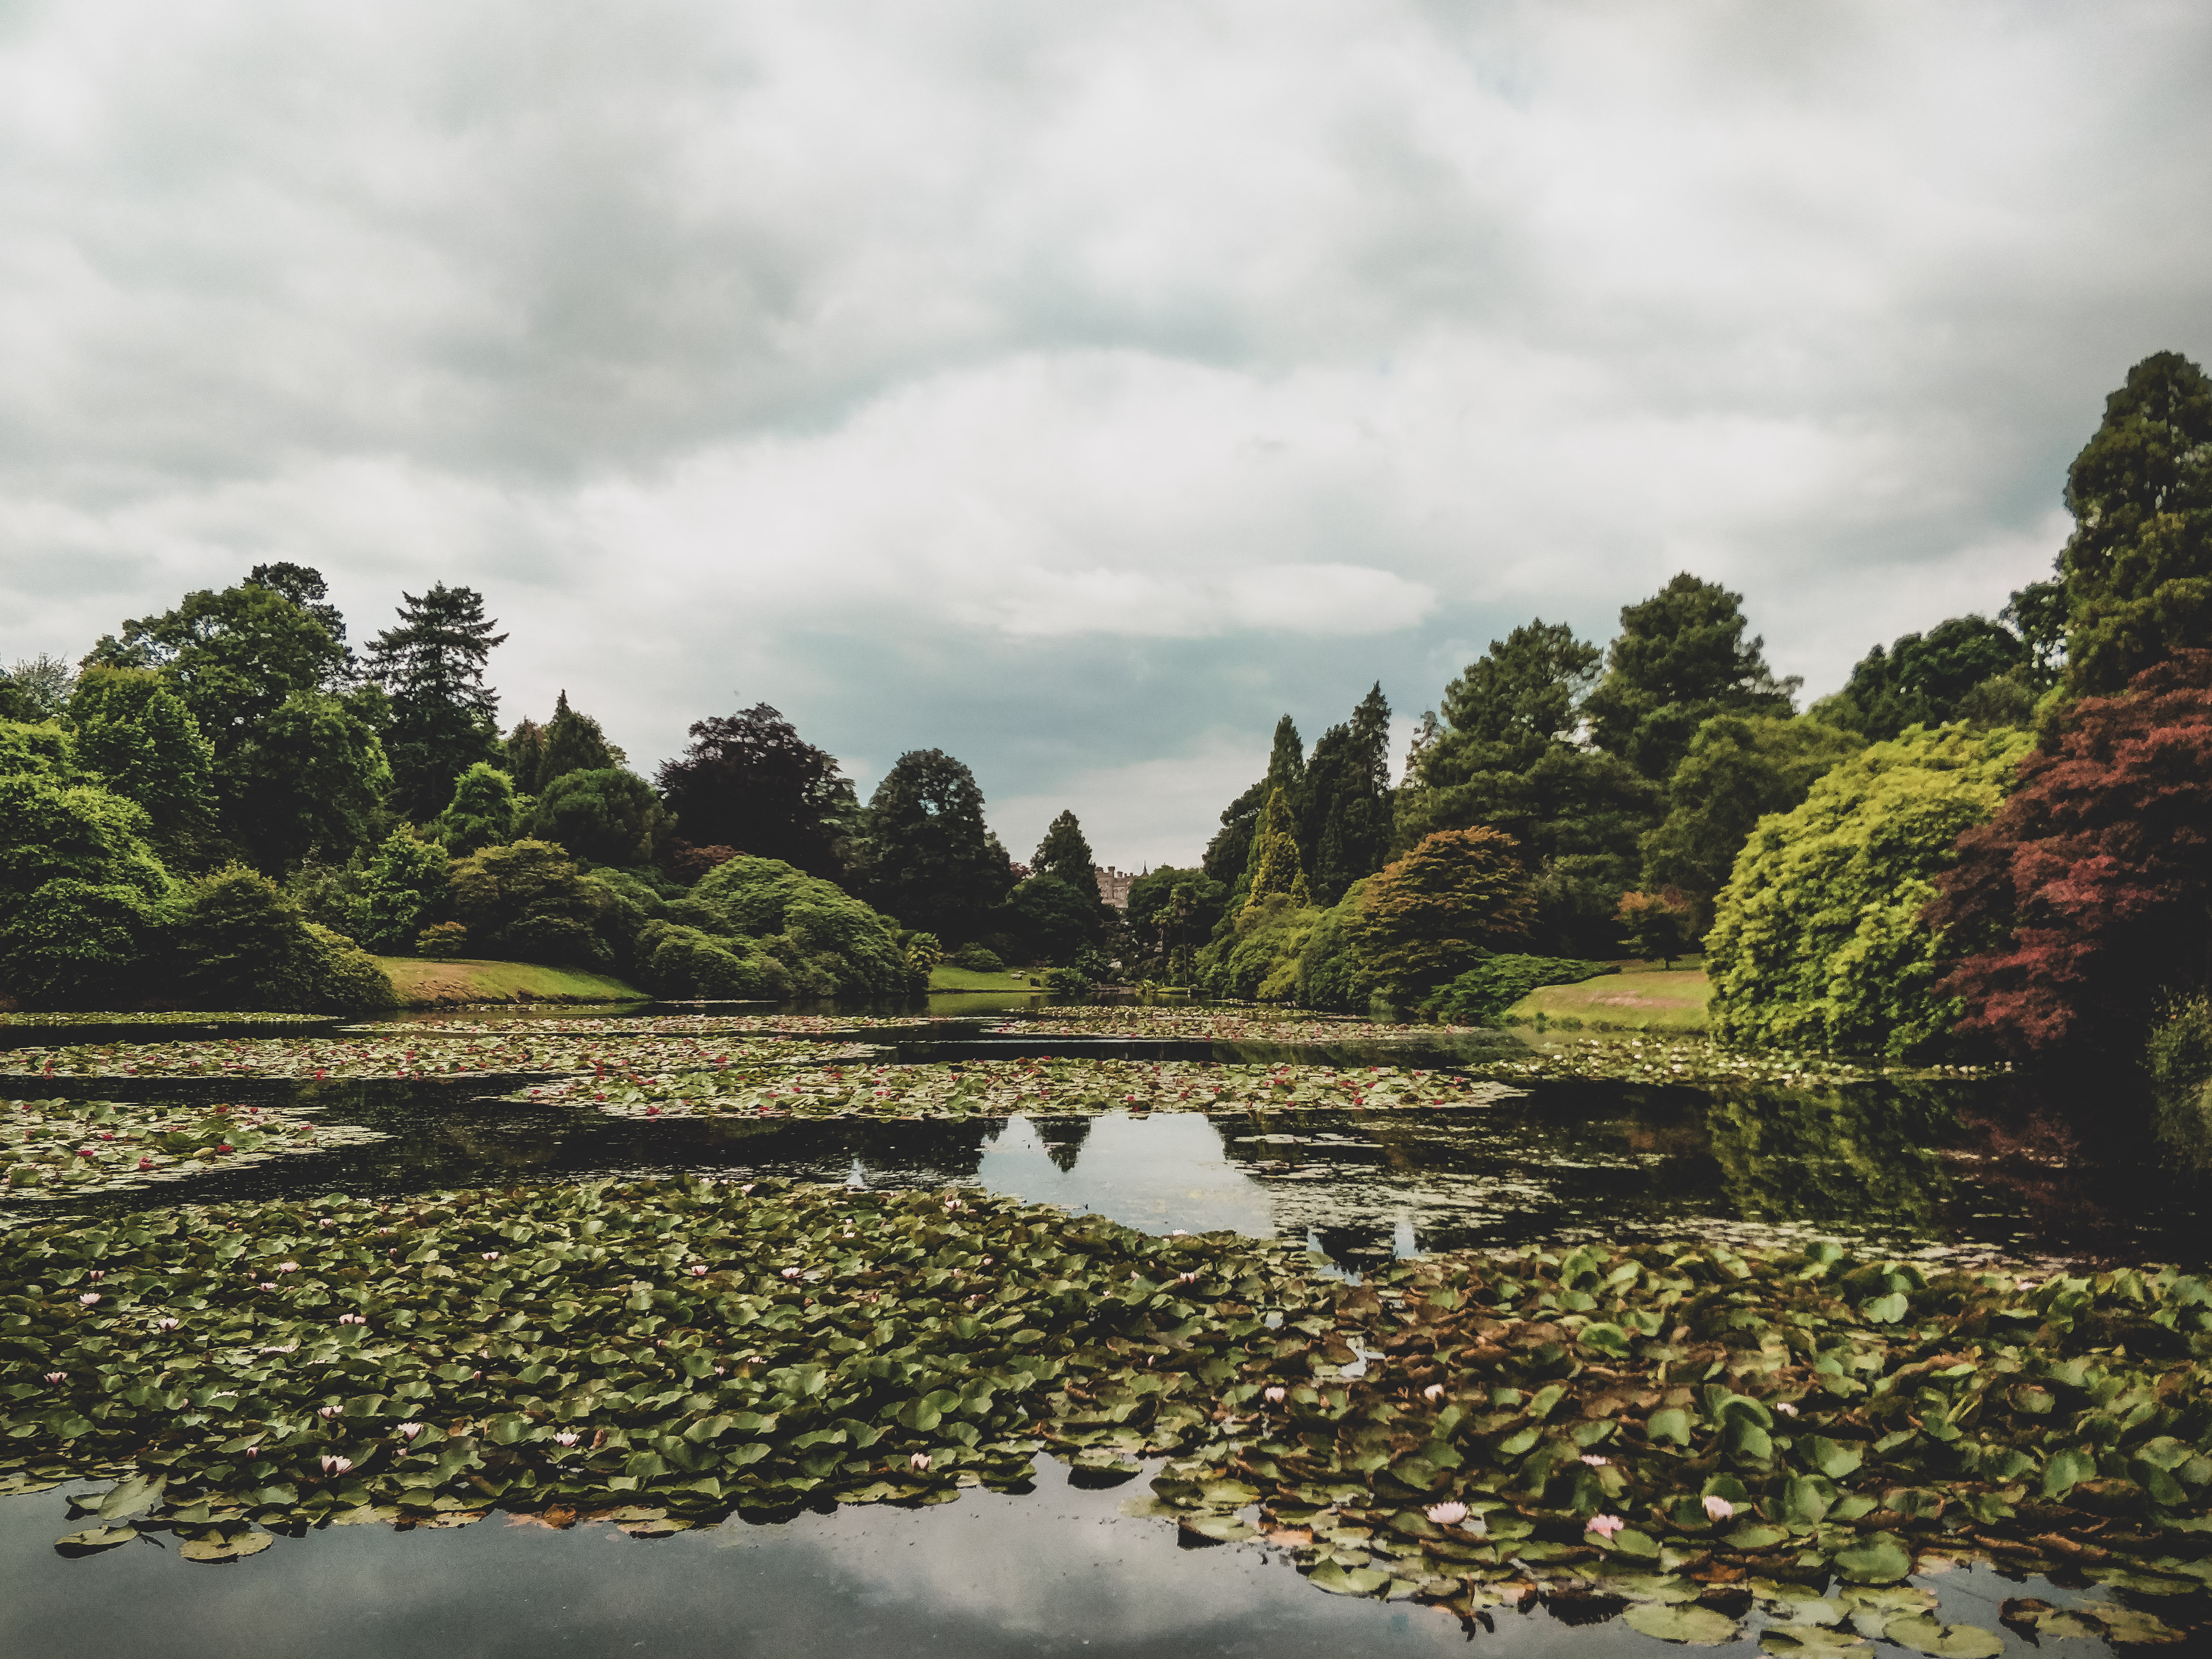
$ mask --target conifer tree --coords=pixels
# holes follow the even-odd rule
[[[438,584],[421,596],[403,593],[399,626],[380,632],[370,648],[368,672],[390,694],[392,726],[385,746],[393,775],[394,805],[404,817],[426,823],[448,805],[459,777],[477,761],[495,763],[502,757],[496,725],[497,696],[483,679],[489,653],[507,638],[485,614],[483,596],[472,588]]]
[[[1292,830],[1294,817],[1285,790],[1279,787],[1272,792],[1255,833],[1250,866],[1250,882],[1247,902],[1255,902],[1277,893],[1286,895],[1300,908],[1311,902],[1309,885]]]
[[[1094,904],[1099,902],[1095,856],[1073,811],[1066,809],[1053,820],[1034,853],[1031,865],[1032,877],[1056,877]]]

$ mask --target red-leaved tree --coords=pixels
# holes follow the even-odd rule
[[[1962,1000],[1968,1010],[1956,1031],[2016,1057],[2123,1058],[2139,1048],[2162,994],[2201,988],[2212,964],[2212,651],[2183,652],[2136,676],[2122,696],[2081,700],[2065,712],[2056,749],[2039,749],[2021,763],[2019,783],[1990,823],[1962,835],[1957,866],[1936,878],[1942,895],[1923,914],[1929,925],[1945,931],[1948,970],[1938,990]]]

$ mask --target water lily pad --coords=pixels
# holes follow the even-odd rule
[[[1759,1632],[1762,1650],[1774,1655],[1820,1654],[1870,1650],[1868,1639],[1850,1631],[1815,1625],[1793,1624],[1771,1626]]]
[[[1869,1535],[1834,1553],[1833,1559],[1837,1571],[1848,1579],[1865,1583],[1887,1583],[1908,1577],[1912,1569],[1912,1554],[1902,1540],[1893,1534],[1879,1533]]]
[[[1632,1604],[1623,1613],[1624,1621],[1644,1635],[1668,1641],[1696,1645],[1715,1645],[1734,1640],[1741,1630],[1737,1621],[1712,1608],[1692,1603],[1678,1604],[1649,1601]]]
[[[1908,1649],[1941,1659],[1996,1659],[2004,1650],[2003,1640],[1993,1632],[1969,1624],[1944,1625],[1930,1615],[1917,1614],[1893,1620],[1884,1627],[1886,1638]]]
[[[94,1553],[135,1540],[139,1535],[136,1529],[128,1526],[103,1526],[65,1535],[57,1540],[56,1547],[58,1552],[65,1555],[81,1555]]]

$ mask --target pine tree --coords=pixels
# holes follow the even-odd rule
[[[1799,678],[1777,679],[1764,659],[1762,639],[1744,637],[1747,624],[1741,608],[1742,596],[1686,573],[1677,574],[1657,595],[1620,610],[1621,632],[1608,648],[1607,674],[1582,703],[1595,747],[1625,757],[1650,779],[1665,780],[1686,751],[1692,734],[1705,720],[1718,714],[1789,715]]]
[[[1292,829],[1294,818],[1286,791],[1278,787],[1271,794],[1254,836],[1248,903],[1277,894],[1285,894],[1301,908],[1311,902],[1310,893]]]
[[[426,823],[448,805],[459,777],[477,762],[497,763],[502,757],[496,725],[497,696],[483,681],[489,654],[507,638],[485,614],[483,596],[472,588],[437,584],[420,597],[404,593],[400,626],[380,633],[370,647],[368,672],[390,694],[392,724],[386,748],[393,775],[394,805],[407,818]]]
[[[1059,878],[1093,904],[1099,902],[1095,856],[1073,811],[1065,810],[1053,820],[1034,853],[1031,866],[1033,877],[1052,876]]]
[[[1307,787],[1300,841],[1317,899],[1333,905],[1352,883],[1379,870],[1386,860],[1392,831],[1388,751],[1390,710],[1378,682],[1356,708],[1349,723],[1330,727],[1317,742],[1306,770]]]

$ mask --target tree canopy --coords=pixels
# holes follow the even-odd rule
[[[151,671],[95,667],[79,676],[68,709],[77,761],[106,787],[146,810],[155,844],[172,857],[186,856],[215,827],[214,753],[190,713],[161,676]]]
[[[2004,707],[2018,717],[2004,723],[2025,725],[2034,698],[2030,648],[2013,629],[1978,615],[1947,618],[1924,634],[1905,634],[1887,649],[1878,644],[1856,665],[1844,690],[1817,702],[1811,713],[1819,720],[1859,732],[1869,740],[1891,740],[1911,725],[1934,726],[1974,717],[1976,708]],[[2015,688],[2012,697],[2002,697],[1992,681]],[[1976,692],[1982,693],[1978,705],[1968,705]]]
[[[1048,825],[1030,860],[1032,878],[1054,878],[1094,906],[1099,902],[1095,854],[1084,835],[1079,820],[1072,810],[1063,810]]]
[[[726,846],[750,854],[781,860],[815,876],[836,879],[846,874],[841,847],[856,832],[860,813],[854,791],[836,758],[800,738],[793,724],[764,702],[731,717],[711,717],[690,726],[690,744],[681,756],[659,766],[658,781],[688,842],[702,846]]]
[[[984,929],[987,917],[1013,884],[1011,861],[983,819],[984,797],[969,767],[939,749],[906,752],[892,767],[871,797],[866,817],[866,890],[871,902],[914,928],[932,932],[948,940],[965,943]]]
[[[1534,888],[1510,837],[1493,829],[1475,828],[1434,832],[1364,884],[1358,910],[1350,925],[1358,953],[1374,975],[1402,998],[1414,998],[1462,971],[1485,954],[1525,941],[1534,918]]]
[[[1717,714],[1788,715],[1799,679],[1777,679],[1765,662],[1761,638],[1746,640],[1741,595],[1684,571],[1651,598],[1620,610],[1620,631],[1607,651],[1606,673],[1582,705],[1595,746],[1626,758],[1648,777],[1664,780],[1687,750],[1692,737],[1702,721]]]
[[[507,639],[485,615],[483,597],[475,589],[438,583],[420,596],[403,593],[398,625],[379,632],[370,647],[367,671],[390,697],[391,726],[386,743],[392,778],[393,805],[404,817],[426,823],[450,801],[456,781],[472,763],[502,759],[496,720],[498,698],[484,679],[490,652]]]

